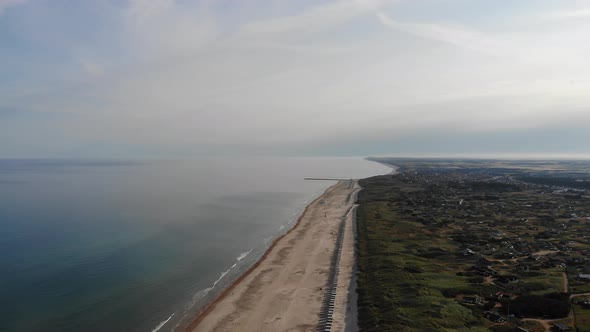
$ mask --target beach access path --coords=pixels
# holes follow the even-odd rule
[[[293,229],[277,240],[261,260],[246,274],[230,287],[191,324],[188,331],[316,331],[319,323],[321,310],[340,224],[354,202],[353,195],[358,189],[351,181],[340,181],[308,206]],[[354,256],[349,252],[341,263],[347,265],[350,270],[354,264]],[[348,234],[346,243],[351,246],[352,234]],[[343,324],[334,330],[343,330]],[[347,280],[346,287],[351,282]],[[340,301],[345,301],[339,296]]]

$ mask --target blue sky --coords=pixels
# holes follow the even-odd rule
[[[43,0],[0,0],[0,157],[174,157],[212,154],[355,155],[581,153],[590,153],[589,141],[590,59],[590,6],[586,1],[366,0],[316,1],[263,1],[99,0],[89,1]]]

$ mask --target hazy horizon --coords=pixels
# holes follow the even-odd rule
[[[0,158],[181,158],[211,155],[233,156],[254,155],[307,156],[441,155],[535,155],[590,156],[589,110],[590,70],[586,63],[590,53],[586,35],[590,34],[590,4],[579,1],[524,0],[505,2],[454,0],[427,0],[254,1],[106,0],[82,1],[51,0],[0,0],[0,64]]]

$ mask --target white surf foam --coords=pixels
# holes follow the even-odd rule
[[[218,283],[222,281],[222,280],[230,271],[236,267],[240,261],[246,257],[251,253],[253,249],[250,249],[250,250],[243,252],[239,255],[236,258],[236,262],[228,269],[220,274],[219,279],[215,280],[211,287],[206,288],[201,290],[194,294],[192,300],[191,307],[195,304],[201,299],[205,297],[208,293],[214,289]]]
[[[160,329],[166,325],[174,315],[174,312],[172,315],[168,317],[169,318],[161,322],[160,323],[160,324],[153,329],[152,332],[156,332],[160,330]]]
[[[249,249],[251,250],[242,253],[236,258],[238,262],[239,261],[240,261],[251,253],[253,249]]]
[[[179,326],[189,310],[191,310],[198,301],[202,299],[217,286],[218,283],[222,281],[225,276],[233,269],[238,266],[239,262],[250,254],[254,250],[253,249],[240,253],[236,258],[236,262],[228,269],[220,274],[219,278],[213,282],[213,284],[209,287],[201,290],[197,292],[193,295],[191,303],[187,306],[185,308],[183,315],[183,319],[176,324],[176,326],[171,331],[175,331]],[[163,322],[162,326],[159,325],[157,329],[161,328],[171,317],[165,322]],[[151,332],[158,331],[155,330]]]

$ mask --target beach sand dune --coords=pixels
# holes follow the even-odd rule
[[[324,295],[340,222],[353,202],[349,198],[355,190],[349,181],[342,181],[327,190],[323,195],[310,204],[293,229],[275,243],[259,263],[225,292],[191,324],[188,331],[316,331],[319,321],[319,315]],[[348,245],[352,239],[348,238]]]

